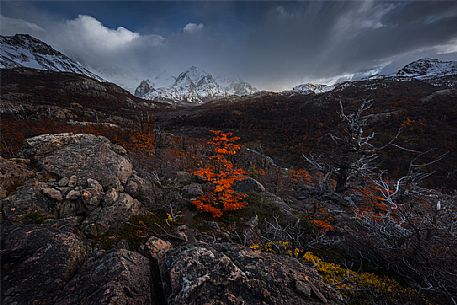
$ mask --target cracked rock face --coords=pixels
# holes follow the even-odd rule
[[[166,297],[169,304],[288,304],[343,304],[338,294],[323,282],[313,269],[302,264],[294,258],[259,252],[232,244],[217,244],[211,245],[200,243],[189,245],[167,252],[164,258],[160,260],[160,266],[163,279]]]
[[[110,251],[106,253],[96,253],[87,260],[78,273],[64,288],[61,298],[54,304],[59,305],[96,305],[100,304],[135,305],[155,304],[151,298],[151,285],[149,260],[145,257],[137,253],[123,249],[119,249]]]
[[[103,304],[132,305],[155,304],[151,299],[151,274],[149,260],[145,257],[137,253],[123,249],[113,250],[108,252],[102,251],[95,252],[90,255],[90,249],[84,241],[83,236],[73,232],[77,223],[69,219],[52,222],[47,225],[8,225],[3,228],[4,238],[4,248],[1,252],[2,260],[2,304],[9,305],[32,304],[55,305],[95,305]]]
[[[78,176],[78,183],[85,183],[89,178],[98,181],[104,189],[113,188],[121,190],[128,179],[133,173],[133,167],[130,161],[126,157],[126,151],[121,147],[112,143],[104,137],[87,134],[46,134],[31,138],[26,140],[23,151],[25,155],[35,162],[39,167],[48,172],[55,174],[61,178],[74,176]]]
[[[0,156],[0,199],[5,198],[8,194],[19,186],[23,184],[27,179],[33,176],[32,172],[30,172],[27,168],[26,160],[9,160],[5,159]]]
[[[87,253],[87,248],[81,237],[70,228],[74,225],[70,220],[56,222],[51,225],[9,225],[2,228],[3,249],[1,253],[2,261],[2,284],[3,304],[53,304],[54,295],[63,288],[66,281],[70,280]]]

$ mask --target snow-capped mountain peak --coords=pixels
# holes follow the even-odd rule
[[[70,72],[85,75],[98,80],[102,81],[103,79],[90,71],[77,62],[73,60],[61,53],[42,41],[27,34],[17,34],[13,36],[0,36],[0,68],[4,68],[8,69],[12,68],[21,67],[43,70],[47,70],[65,72]]]
[[[457,74],[457,61],[443,61],[436,59],[425,58],[414,61],[405,66],[396,73],[397,76],[412,77],[420,79],[425,78],[429,78],[439,76],[453,75]]]
[[[150,81],[142,81],[135,91],[135,95],[146,99],[179,102],[202,103],[211,98],[221,97],[231,95],[250,95],[258,90],[245,81],[235,81],[224,78],[217,78],[202,69],[195,66],[192,66],[179,74],[170,85],[156,86]]]

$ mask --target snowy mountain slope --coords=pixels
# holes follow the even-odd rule
[[[258,91],[257,89],[250,84],[244,81],[240,80],[235,80],[225,77],[216,77],[216,80],[220,86],[221,86],[227,91],[228,95],[243,96],[250,95]]]
[[[47,70],[76,73],[90,77],[103,82],[103,79],[90,71],[77,62],[71,59],[65,55],[57,51],[47,44],[38,39],[26,34],[17,34],[13,36],[0,36],[0,68],[4,68],[9,69],[18,67],[22,67],[43,70]]]
[[[161,87],[159,82],[156,83],[148,80],[142,81],[135,91],[135,95],[150,100],[160,100],[177,102],[202,103],[211,98],[232,95],[239,95],[237,96],[250,95],[258,90],[248,83],[241,81],[235,81],[225,78],[217,78],[201,69],[193,66],[180,74],[167,84],[163,85],[163,78]],[[169,77],[164,79],[171,80]]]
[[[431,59],[427,58],[417,60],[405,66],[396,73],[397,76],[408,77],[412,77],[418,79],[427,79],[437,77],[452,75],[457,75],[457,61],[441,61],[437,59]]]

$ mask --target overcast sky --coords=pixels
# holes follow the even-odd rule
[[[260,89],[277,90],[288,89],[295,85],[306,82],[326,83],[376,72],[389,73],[416,59],[424,57],[457,60],[457,1],[409,1],[393,2],[382,1],[242,2],[154,2],[150,1],[134,2],[73,2],[69,1],[39,2],[1,1],[1,35],[12,35],[18,33],[28,33],[44,41],[85,65],[98,74],[131,90],[142,80],[162,73],[175,75],[193,65],[200,67],[214,75],[223,75],[248,81]]]

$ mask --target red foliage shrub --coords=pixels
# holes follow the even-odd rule
[[[235,136],[230,132],[226,133],[216,130],[210,130],[215,136],[208,142],[213,148],[214,155],[210,157],[205,168],[200,168],[194,171],[194,175],[201,177],[205,181],[209,183],[211,187],[211,191],[203,195],[192,201],[193,205],[198,209],[202,211],[211,213],[214,218],[220,218],[224,211],[230,211],[244,208],[248,203],[242,200],[246,197],[246,194],[234,192],[233,186],[236,181],[243,180],[246,173],[243,169],[236,168],[228,157],[236,155],[240,148],[240,146],[234,143],[240,138]]]

